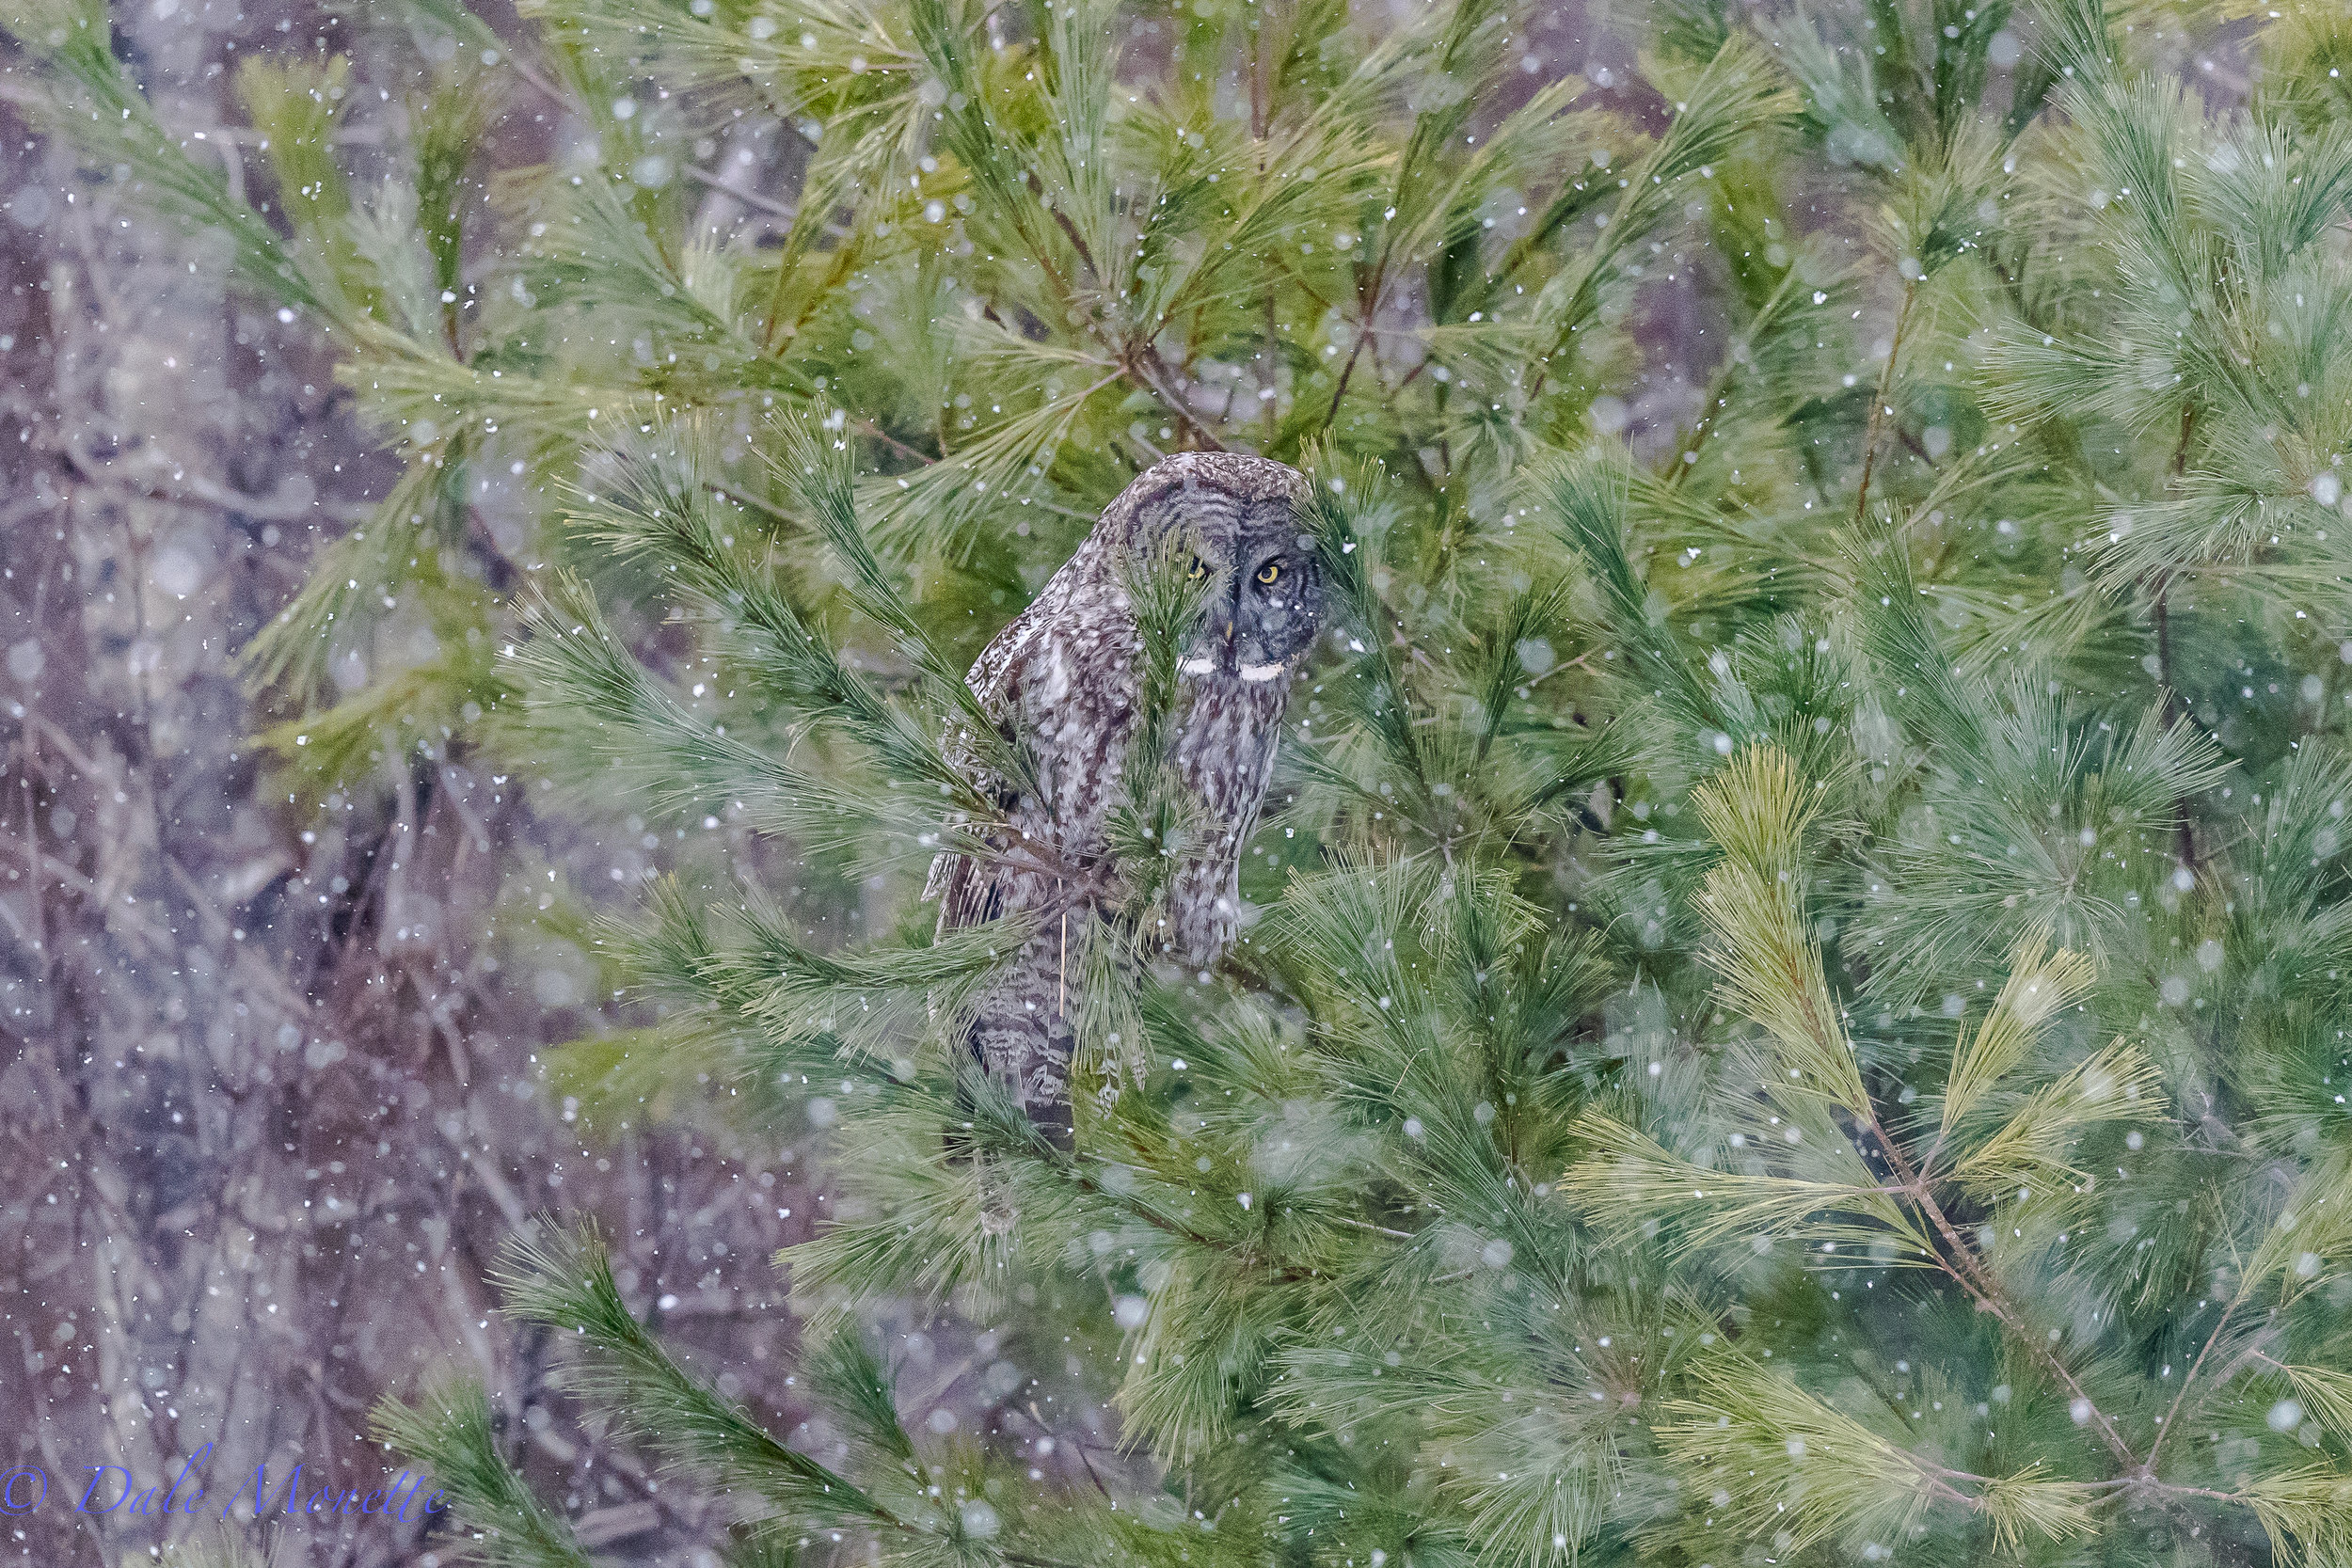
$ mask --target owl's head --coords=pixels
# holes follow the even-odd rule
[[[1183,654],[1182,669],[1187,676],[1258,682],[1285,679],[1313,643],[1322,607],[1322,580],[1314,540],[1298,514],[1310,483],[1297,470],[1276,461],[1238,453],[1187,452],[1167,458],[1138,476],[1104,513],[1103,532],[1114,533],[1130,560],[1143,560],[1177,545],[1187,554],[1184,563],[1206,594],[1200,627]]]

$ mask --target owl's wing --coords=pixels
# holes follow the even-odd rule
[[[937,930],[945,931],[981,923],[1002,914],[1002,888],[987,868],[968,855],[950,851],[936,856],[928,875],[923,897],[942,904]],[[1002,730],[1016,721],[1019,706],[1019,653],[1035,635],[1038,607],[1033,604],[989,642],[966,677],[986,716]],[[1010,785],[978,762],[978,748],[966,736],[951,736],[946,749],[958,770],[991,797],[1006,802]]]

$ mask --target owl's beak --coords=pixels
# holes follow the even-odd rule
[[[1225,641],[1230,644],[1233,639],[1235,627],[1234,620],[1230,619],[1224,624]]]

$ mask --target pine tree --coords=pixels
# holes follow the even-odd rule
[[[650,1330],[584,1224],[518,1237],[502,1282],[512,1312],[565,1335],[576,1396],[738,1510],[733,1560],[1088,1564],[2037,1560],[2352,1561],[2352,1052],[2347,1051],[2345,453],[2352,398],[2343,18],[2318,3],[2265,10],[2250,100],[2224,111],[2182,85],[2201,31],[2153,11],[1878,0],[1850,11],[1661,8],[1642,67],[1661,108],[1521,70],[1528,17],[1473,0],[1370,20],[1327,3],[1157,8],[535,0],[525,59],[453,5],[419,14],[578,117],[577,154],[462,195],[492,76],[453,71],[421,113],[409,166],[363,195],[324,150],[343,68],[305,58],[248,67],[240,87],[269,149],[278,210],[244,207],[158,125],[87,10],[14,29],[52,68],[67,129],[139,199],[202,230],[249,287],[317,320],[409,473],[252,657],[256,678],[315,705],[323,661],[396,580],[445,617],[441,661],[289,721],[285,752],[323,779],[417,742],[504,748],[681,818],[742,821],[818,873],[882,891],[861,941],[819,941],[776,887],[667,883],[641,913],[596,928],[642,1027],[577,1048],[564,1069],[592,1116],[708,1081],[741,1126],[832,1131],[837,1196],[830,1223],[779,1258],[806,1329],[795,1378],[836,1441],[824,1456],[785,1443]],[[1069,962],[1081,1058],[1074,1149],[1045,1139],[961,1060],[959,1011],[1024,933],[984,927],[931,941],[921,872],[941,847],[987,855],[992,811],[942,747],[972,709],[961,669],[1132,472],[1170,447],[1248,446],[1306,468],[1335,626],[1293,695],[1281,779],[1243,881],[1261,915],[1217,972],[1176,972],[1090,934]],[[872,1309],[905,1299],[1007,1332],[1030,1362],[1077,1345],[1136,1463],[1066,1487],[1039,1465],[1056,1424],[1004,1391],[976,1440],[907,1428]],[[380,1413],[380,1433],[447,1485],[487,1563],[585,1564],[565,1520],[502,1458],[485,1395],[453,1384]],[[692,230],[683,170],[772,127],[799,180],[765,245]],[[456,569],[469,483],[513,464],[546,489],[548,561],[518,592]],[[1675,284],[1717,341],[1695,396],[1629,425],[1628,395],[1656,360],[1634,314]],[[1141,909],[1185,802],[1141,768],[1115,832]],[[1161,667],[1184,627],[1176,602],[1142,619]],[[1011,1232],[981,1223],[991,1180],[1018,1199]]]

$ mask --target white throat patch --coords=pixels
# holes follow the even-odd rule
[[[1246,663],[1239,665],[1238,674],[1245,682],[1260,683],[1274,679],[1285,673],[1286,666],[1279,662],[1259,664]],[[1196,675],[1206,675],[1214,673],[1216,668],[1216,660],[1206,657],[1197,657],[1183,660],[1180,667],[1182,673]]]

